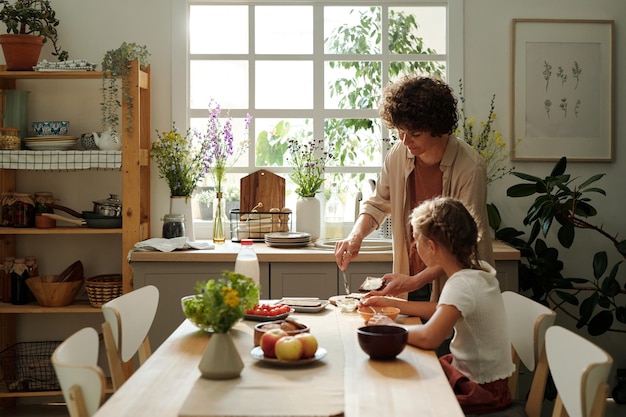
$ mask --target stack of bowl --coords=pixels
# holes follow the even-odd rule
[[[66,150],[73,146],[78,138],[74,136],[68,136],[69,121],[36,121],[32,123],[32,128],[35,135],[36,136],[24,138],[24,143],[27,148],[33,150]]]

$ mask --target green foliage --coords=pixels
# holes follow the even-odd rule
[[[148,65],[148,58],[150,54],[145,46],[141,46],[134,43],[128,43],[124,42],[117,48],[106,52],[103,58],[101,66],[103,75],[101,88],[103,99],[101,103],[102,119],[102,125],[105,130],[108,126],[114,131],[118,131],[119,123],[119,111],[122,105],[122,102],[119,97],[119,89],[117,83],[117,78],[121,76],[122,96],[127,104],[128,112],[125,116],[128,123],[127,132],[132,132],[132,112],[134,104],[130,92],[130,84],[126,78],[129,73],[132,61],[138,60],[141,69],[145,69]]]
[[[604,190],[593,185],[605,175],[594,175],[577,185],[570,175],[566,173],[567,161],[563,156],[556,164],[549,175],[544,178],[517,172],[511,173],[525,182],[508,187],[507,195],[514,198],[526,197],[536,195],[523,220],[524,225],[531,228],[528,240],[523,239],[524,232],[511,228],[500,228],[501,218],[495,205],[491,204],[488,209],[490,226],[496,230],[496,238],[510,244],[520,250],[522,258],[519,268],[520,290],[531,291],[533,299],[560,310],[577,321],[577,328],[587,327],[589,335],[599,335],[608,331],[625,332],[614,327],[615,320],[626,324],[626,279],[618,274],[622,260],[609,268],[607,251],[599,251],[594,254],[592,264],[592,278],[562,277],[563,262],[559,260],[559,250],[547,246],[540,236],[546,237],[553,226],[558,227],[557,236],[559,243],[566,249],[571,247],[576,236],[576,228],[594,231],[605,237],[622,257],[626,259],[626,240],[619,241],[600,227],[590,223],[588,219],[598,214],[591,202],[591,195],[606,195]]]
[[[329,86],[331,97],[338,97],[339,109],[376,109],[383,85],[382,67],[379,62],[363,60],[328,61],[330,69],[343,69],[350,75],[336,80]],[[355,165],[360,158],[373,163],[376,152],[384,145],[380,139],[365,137],[367,133],[374,133],[376,129],[375,122],[371,119],[347,119],[327,119],[324,123],[324,136],[326,143],[333,143],[335,158],[341,166]],[[359,23],[355,25],[343,25],[336,28],[325,40],[325,47],[329,54],[357,54],[365,57],[372,53],[381,53],[382,25],[381,7],[372,7],[351,11],[359,14]],[[435,50],[425,47],[422,38],[415,35],[420,30],[414,16],[402,12],[390,11],[389,20],[389,52],[400,55],[415,54],[436,54]],[[256,138],[256,166],[283,166],[289,140],[297,135],[290,132],[290,124],[286,121],[280,121],[271,132],[263,131]],[[442,76],[445,68],[439,63],[419,61],[398,61],[390,64],[389,78],[394,79],[403,74],[420,73]],[[359,182],[364,179],[364,174],[355,174]]]
[[[58,44],[58,36],[57,27],[60,22],[56,17],[56,13],[52,7],[49,0],[16,0],[12,5],[10,0],[0,0],[0,4],[4,7],[0,11],[0,21],[5,22],[7,33],[18,34],[27,34],[43,37],[43,42],[51,41],[54,49],[52,55],[57,57],[59,61],[66,61],[69,57],[69,53],[61,48]]]

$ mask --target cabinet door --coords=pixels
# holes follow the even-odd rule
[[[338,269],[335,263],[272,263],[270,267],[271,276],[270,279],[270,293],[272,299],[278,299],[284,297],[318,297],[323,300],[338,294]]]
[[[384,274],[392,272],[392,262],[353,262],[348,267],[346,271],[346,277],[349,284],[350,292],[358,292],[358,289],[368,276],[373,277],[382,277]],[[345,291],[344,288],[342,275],[340,271],[340,292],[342,295]]]

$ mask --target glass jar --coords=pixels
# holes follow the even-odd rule
[[[3,192],[0,198],[0,202],[2,209],[2,216],[0,226],[11,227],[14,225],[13,213],[13,209],[14,197],[12,192]]]
[[[53,209],[52,205],[54,204],[54,198],[52,192],[34,192],[35,212],[36,214],[45,213],[53,213]]]
[[[166,214],[163,219],[162,236],[164,238],[172,238],[181,237],[185,236],[185,229],[184,220],[185,218],[183,214]]]
[[[35,204],[30,194],[26,193],[14,193],[13,213],[14,227],[35,227]]]
[[[28,272],[24,258],[16,258],[12,267],[10,275],[11,285],[11,303],[15,305],[26,304],[29,300],[29,289],[26,283],[26,279],[28,279]]]

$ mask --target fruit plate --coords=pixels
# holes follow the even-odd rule
[[[245,320],[257,321],[261,322],[268,321],[282,320],[286,318],[292,313],[295,311],[293,307],[289,312],[277,315],[261,315],[245,314],[244,317]]]
[[[299,366],[309,364],[320,360],[327,356],[327,350],[319,346],[314,356],[310,358],[302,359],[295,361],[279,360],[281,359],[271,358],[265,357],[262,350],[259,345],[251,350],[251,356],[255,359],[267,363],[274,365],[286,367],[291,366]]]

